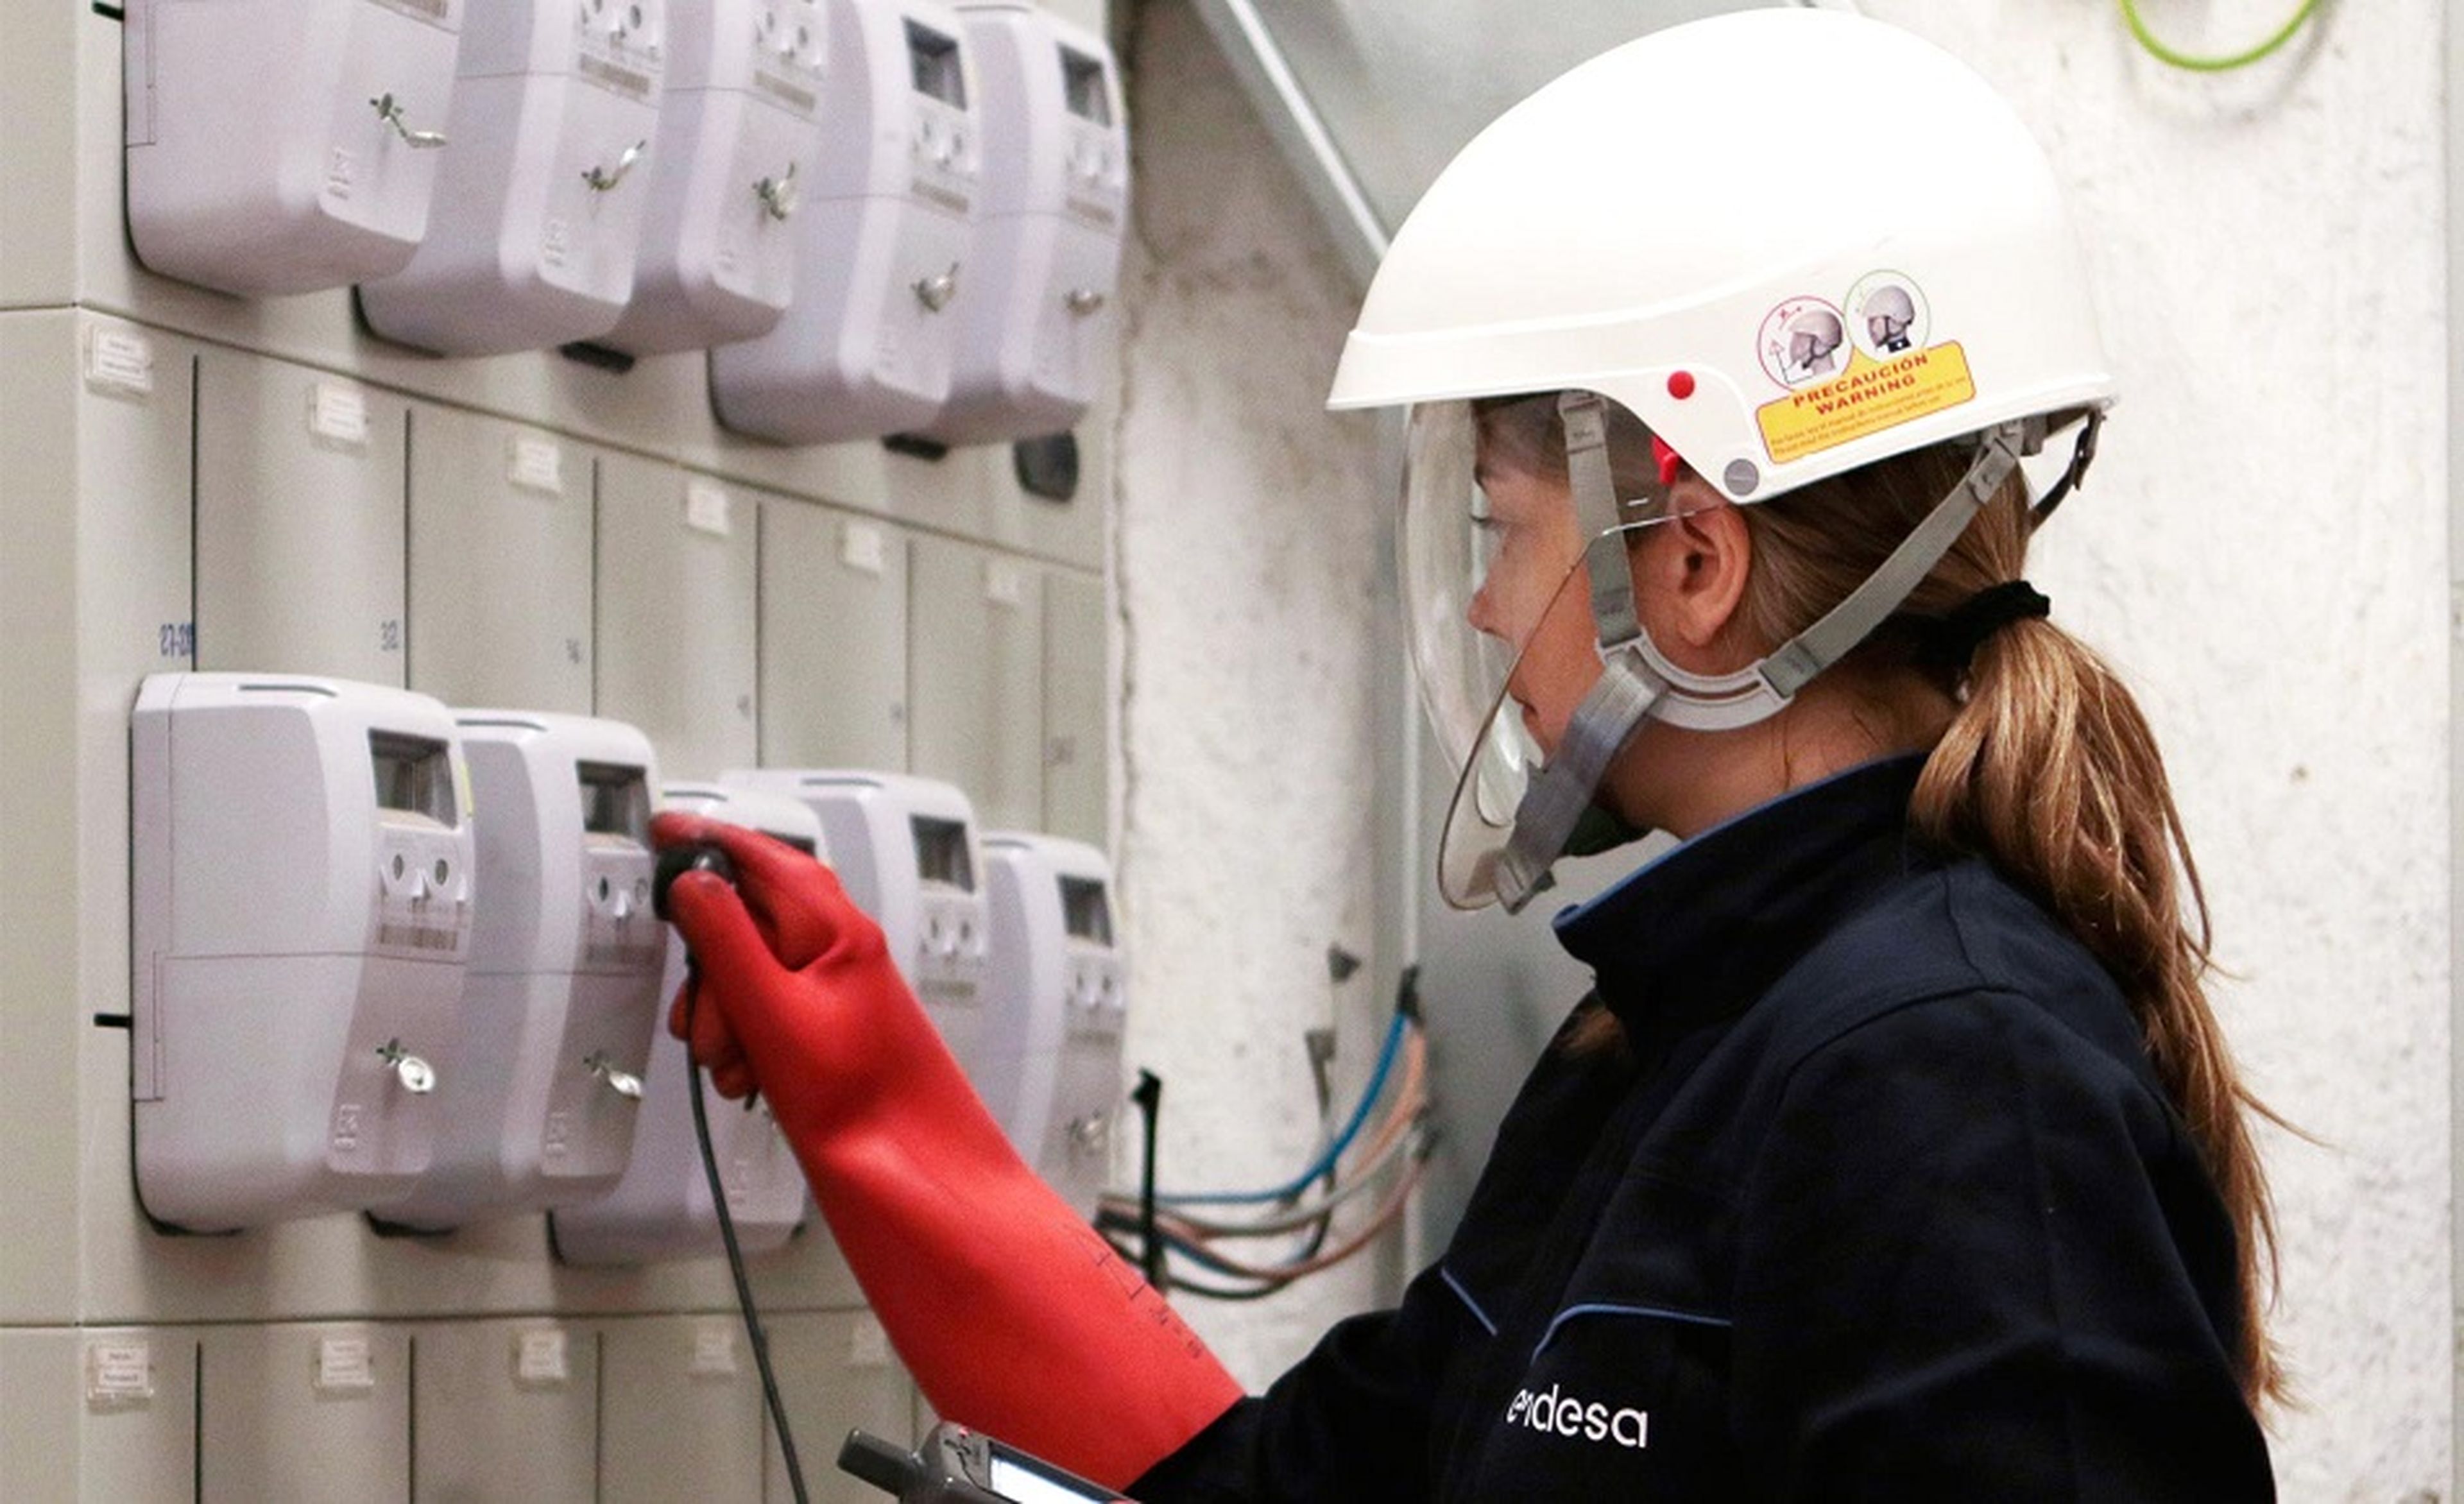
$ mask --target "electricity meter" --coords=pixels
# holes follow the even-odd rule
[[[647,166],[649,206],[630,305],[603,343],[634,354],[696,349],[762,334],[777,321],[794,290],[794,221],[810,188],[821,142],[816,121],[825,86],[825,33],[816,0],[668,0],[669,51],[658,129]]]
[[[951,445],[1035,437],[1067,430],[1090,403],[1115,326],[1111,312],[1128,213],[1129,142],[1115,62],[1102,39],[1027,4],[961,2],[958,7],[982,87],[985,188],[979,204],[948,403],[919,432]]]
[[[429,1230],[589,1198],[611,1187],[625,1169],[636,1128],[667,945],[667,927],[650,912],[652,750],[641,731],[616,721],[550,714],[465,710],[455,716],[476,809],[477,902],[454,1052],[447,1060],[437,1094],[443,1123],[431,1166],[408,1197],[376,1213],[385,1223]]]
[[[433,698],[388,687],[294,675],[199,673],[155,675],[144,679],[131,719],[133,1098],[137,1190],[151,1218],[188,1231],[225,1230],[337,1208],[374,1207],[406,1195],[429,1164],[439,1129],[439,1062],[449,1058],[473,927],[473,842],[457,734],[451,713]]]
[[[665,55],[665,0],[494,0],[468,12],[448,133],[452,145],[440,170],[428,235],[400,273],[361,283],[360,305],[370,326],[387,339],[446,354],[474,355],[550,347],[602,336],[614,326],[630,297],[649,178],[643,166],[656,129]]]
[[[664,1000],[651,1042],[630,1161],[609,1194],[551,1212],[552,1242],[561,1260],[575,1265],[621,1265],[718,1254],[722,1245],[691,1112],[689,1051],[668,1029]],[[801,1168],[764,1101],[741,1109],[711,1094],[707,1106],[713,1150],[740,1248],[749,1254],[781,1248],[810,1216],[809,1192]],[[821,825],[810,809],[795,799],[701,784],[670,784],[664,790],[663,807],[758,829],[808,852],[821,852]],[[687,948],[679,941],[669,945],[661,999],[673,999],[686,977]]]
[[[291,294],[343,286],[396,272],[410,258],[426,229],[453,92],[462,0],[127,0],[123,17],[127,220],[137,255],[150,270],[200,285],[238,294]]]
[[[985,1099],[1018,1150],[1059,1193],[1090,1218],[1110,1173],[1112,1125],[1123,1098],[1122,1055],[1126,973],[1111,917],[1111,869],[1101,852],[1083,843],[1040,834],[998,832],[983,837],[990,932],[989,984],[983,1047]]]
[[[950,784],[906,775],[853,771],[762,769],[722,773],[721,785],[795,796],[819,816],[832,866],[852,900],[882,926],[891,957],[972,1080],[984,1081],[978,1056],[983,1038],[983,1003],[988,934],[973,810],[964,793]]]
[[[902,433],[930,419],[946,402],[959,306],[971,294],[967,246],[984,154],[972,66],[957,14],[932,0],[824,0],[830,29],[831,75],[822,113],[822,155],[796,215],[796,295],[779,324],[759,339],[718,346],[711,355],[712,398],[721,423],[737,431],[787,443],[833,442]]]

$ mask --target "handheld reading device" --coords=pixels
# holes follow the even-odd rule
[[[1132,1504],[1113,1491],[1087,1481],[1006,1445],[959,1426],[946,1423],[933,1427],[917,1449],[911,1452],[858,1429],[849,1432],[839,1457],[840,1469],[898,1497],[902,1504]]]

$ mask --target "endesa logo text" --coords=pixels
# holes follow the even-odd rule
[[[1552,1384],[1549,1390],[1536,1394],[1527,1390],[1517,1393],[1505,1417],[1508,1426],[1520,1425],[1542,1433],[1640,1449],[1647,1446],[1648,1411],[1631,1407],[1613,1408],[1604,1404],[1560,1395],[1559,1386]]]

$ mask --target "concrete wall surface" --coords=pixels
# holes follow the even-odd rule
[[[2316,1142],[2272,1132],[2264,1141],[2278,1205],[2283,1281],[2275,1327],[2305,1404],[2275,1427],[2280,1492],[2292,1501],[2450,1495],[2453,1382],[2451,1250],[2449,636],[2445,102],[2442,8],[2431,0],[2328,8],[2293,48],[2246,72],[2206,78],[2164,67],[2135,48],[2110,5],[1875,0],[1867,11],[1925,34],[1972,63],[2008,94],[2048,147],[2073,198],[2122,394],[2092,483],[2041,541],[2036,575],[2063,621],[2125,667],[2165,745],[2214,917],[2218,1007],[2256,1092]],[[2277,0],[2147,4],[2146,18],[2177,46],[2222,53],[2267,34],[2292,9]]]
[[[1371,419],[1329,417],[1321,406],[1353,299],[1316,223],[1192,11],[1174,0],[1137,8],[1130,75],[1139,196],[1123,286],[1128,307],[1113,555],[1124,644],[1117,794],[1124,814],[1120,856],[1135,996],[1127,1056],[1166,1079],[1159,1173],[1169,1188],[1274,1185],[1303,1168],[1317,1145],[1318,1116],[1301,1034],[1332,1023],[1339,1028],[1338,1078],[1354,1092],[1367,1073],[1385,1003],[1366,968],[1337,990],[1326,961],[1331,942],[1367,957],[1376,926],[1375,737],[1379,703],[1395,690],[1373,649],[1390,513]],[[1263,1304],[1232,1307],[1184,1299],[1182,1308],[1246,1383],[1265,1384],[1334,1319],[1377,1298],[1375,1270],[1356,1261]]]

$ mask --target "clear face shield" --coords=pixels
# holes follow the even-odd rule
[[[1497,864],[1513,835],[1527,789],[1563,741],[1573,711],[1601,672],[1600,624],[1593,609],[1592,575],[1601,569],[1624,570],[1630,535],[1670,517],[1668,483],[1675,462],[1629,412],[1607,403],[1606,458],[1617,500],[1613,517],[1585,518],[1576,504],[1557,393],[1417,405],[1410,413],[1399,551],[1409,642],[1428,716],[1447,755],[1461,771],[1439,848],[1441,891],[1457,907],[1475,908],[1498,900]]]

